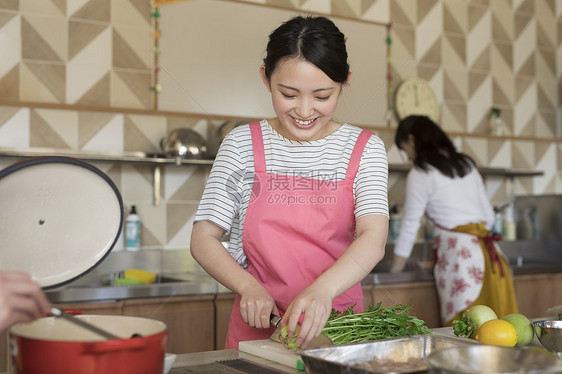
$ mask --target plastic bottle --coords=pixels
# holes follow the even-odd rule
[[[494,222],[492,228],[492,232],[499,233],[497,234],[502,234],[503,230],[503,219],[501,211],[499,207],[494,207]]]
[[[490,134],[495,136],[499,136],[503,135],[503,122],[501,116],[501,112],[499,108],[493,107],[491,110],[490,119],[489,117],[490,129]]]
[[[534,239],[534,229],[532,220],[531,215],[531,209],[528,208],[524,210],[523,219],[519,222],[518,233],[518,238],[525,240],[529,240]]]
[[[395,242],[398,237],[400,231],[401,223],[401,216],[399,213],[397,204],[396,204],[391,207],[390,212],[389,232],[388,239],[389,242]]]
[[[516,226],[514,214],[514,208],[513,203],[509,203],[505,208],[504,212],[503,221],[503,225],[502,240],[507,241],[512,241],[516,240]]]
[[[141,225],[140,218],[137,213],[135,205],[133,205],[129,214],[126,220],[126,226],[125,224],[126,232],[126,238],[125,249],[128,251],[138,251],[140,248],[140,235]]]

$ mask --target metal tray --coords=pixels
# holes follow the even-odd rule
[[[444,349],[468,345],[478,344],[480,343],[465,338],[451,337],[439,335],[419,335],[415,336],[335,346],[299,351],[308,374],[360,374],[383,373],[420,373],[427,372],[428,367],[426,358],[430,353]]]

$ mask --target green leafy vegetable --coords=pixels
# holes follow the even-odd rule
[[[474,325],[472,321],[465,312],[459,320],[454,320],[453,323],[453,327],[454,335],[456,336],[467,337],[471,336],[472,332],[474,328]]]
[[[430,334],[431,330],[426,326],[424,321],[408,314],[408,312],[411,308],[411,302],[407,305],[398,304],[393,307],[383,307],[381,301],[375,306],[370,306],[363,312],[355,314],[353,306],[341,312],[333,310],[322,332],[324,334],[331,338],[334,344],[344,344],[358,342],[424,334]]]

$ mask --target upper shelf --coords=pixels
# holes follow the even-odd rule
[[[143,152],[78,152],[70,150],[65,150],[46,148],[12,148],[0,147],[0,157],[9,157],[26,158],[48,156],[58,156],[78,158],[86,161],[101,162],[118,162],[157,166],[170,165],[212,165],[214,160],[210,159],[189,159],[158,157],[152,157]],[[543,171],[519,169],[493,168],[482,167],[478,169],[483,176],[524,177],[531,177],[544,175]],[[389,172],[398,173],[406,173],[410,170],[411,166],[407,164],[394,164],[389,166]]]
[[[69,150],[65,150],[45,148],[0,148],[0,157],[11,157],[26,158],[48,156],[53,156],[72,157],[86,161],[109,162],[118,162],[140,164],[157,166],[164,165],[213,165],[213,159],[186,159],[178,158],[152,157],[143,152],[80,152]]]
[[[478,168],[480,173],[484,176],[491,176],[514,177],[527,177],[542,176],[545,172],[541,171],[522,169],[495,168],[483,167]],[[410,170],[411,166],[408,164],[396,164],[392,165],[389,165],[389,172],[402,173],[406,173]]]

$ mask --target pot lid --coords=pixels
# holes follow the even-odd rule
[[[14,164],[0,171],[0,269],[6,269],[26,271],[45,289],[57,287],[81,277],[100,263],[109,253],[117,241],[123,224],[123,205],[121,196],[116,186],[106,174],[90,164],[73,158],[63,157],[38,157]]]

